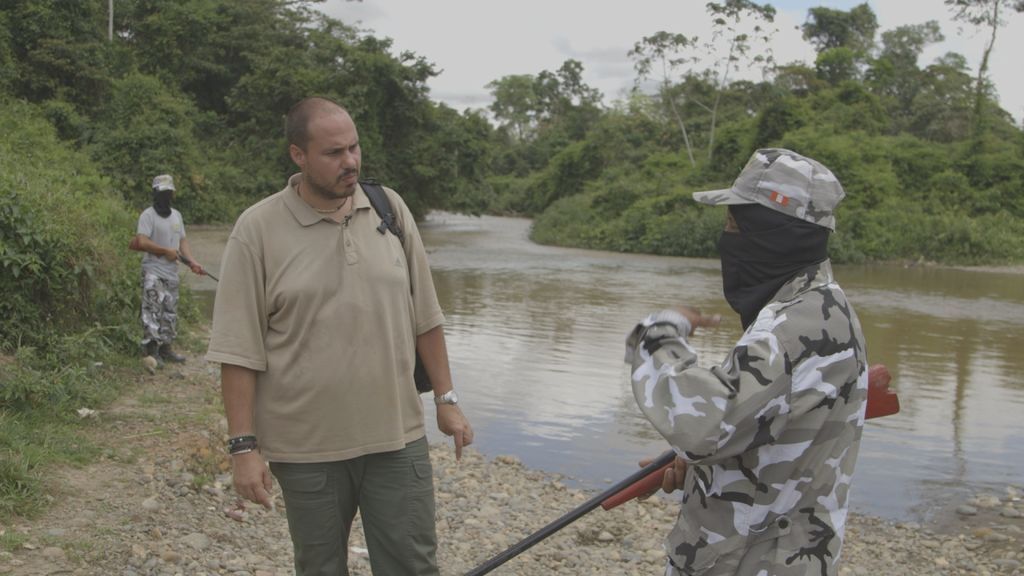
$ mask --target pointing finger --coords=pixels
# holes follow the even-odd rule
[[[464,434],[462,430],[458,430],[453,434],[455,445],[456,455],[456,459],[459,460],[461,459],[463,444],[463,434]]]
[[[701,316],[699,324],[704,327],[713,327],[718,326],[721,322],[721,314],[713,314],[711,315],[703,315]]]

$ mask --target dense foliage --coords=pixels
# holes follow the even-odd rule
[[[51,125],[30,105],[6,100],[0,114],[6,137],[0,141],[0,216],[0,314],[0,333],[3,344],[34,347],[47,350],[60,346],[61,337],[83,331],[106,335],[103,340],[115,346],[127,340],[127,333],[134,325],[133,319],[137,264],[124,258],[126,242],[134,228],[135,218],[111,188],[110,182],[99,173],[84,155],[60,144]],[[0,391],[1,405],[5,391]]]
[[[839,227],[832,239],[832,257],[839,262],[905,259],[971,264],[1017,262],[1024,260],[1024,133],[997,104],[993,88],[982,73],[973,78],[962,55],[949,53],[924,66],[917,61],[926,46],[943,38],[936,22],[885,30],[877,42],[878,20],[866,3],[847,12],[826,8],[811,9],[803,34],[819,50],[816,62],[763,67],[766,81],[722,83],[719,71],[700,68],[696,40],[663,32],[644,39],[632,53],[640,73],[648,72],[659,57],[666,73],[653,95],[636,90],[631,99],[601,113],[582,136],[556,148],[547,161],[519,177],[499,166],[491,184],[501,192],[492,207],[536,214],[533,238],[539,242],[674,255],[712,256],[723,218],[722,211],[696,207],[688,195],[691,191],[727,187],[755,148],[782,146],[821,160],[836,173],[849,195],[837,214]],[[533,151],[566,140],[565,130],[554,122],[537,127],[528,139],[509,137],[509,154],[533,159]],[[965,1],[955,3],[983,11],[1001,3],[1005,13],[1024,9],[1020,3],[1007,7],[1005,0]],[[997,27],[1002,21],[977,17],[970,22]]]
[[[425,81],[435,74],[433,65],[410,53],[392,54],[391,43],[319,14],[306,3],[287,0],[253,0],[242,3],[224,0],[116,0],[112,38],[107,38],[107,2],[96,0],[82,2],[7,0],[0,7],[0,89],[41,109],[70,144],[86,152],[132,208],[148,203],[148,184],[155,173],[169,172],[180,182],[177,203],[191,222],[232,221],[243,207],[280,188],[293,167],[286,154],[281,119],[292,103],[307,95],[325,95],[344,103],[356,117],[364,150],[364,172],[401,190],[416,213],[455,202],[483,180],[481,119],[470,113],[464,116],[429,101]]]

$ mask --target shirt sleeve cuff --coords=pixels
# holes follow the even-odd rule
[[[266,361],[259,361],[232,354],[214,351],[208,351],[205,357],[206,361],[239,366],[259,372],[266,371]]]
[[[692,329],[692,325],[686,316],[675,310],[668,309],[664,309],[648,316],[643,322],[644,326],[649,327],[660,325],[668,324],[675,327],[679,335],[685,337],[689,335]]]

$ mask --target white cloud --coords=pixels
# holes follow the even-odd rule
[[[434,63],[443,73],[430,81],[432,96],[457,108],[486,106],[490,101],[486,83],[510,74],[536,74],[543,70],[555,70],[569,57],[583,62],[586,82],[604,93],[609,101],[631,87],[635,77],[632,62],[626,55],[637,41],[660,30],[706,37],[710,28],[704,0],[667,3],[659,0],[636,0],[626,3],[600,3],[584,0],[521,0],[517,2],[476,0],[364,0],[360,2],[329,0],[321,7],[325,13],[351,24],[361,22],[361,26],[393,39],[396,50],[410,50]],[[879,19],[880,31],[931,20],[939,21],[947,40],[925,52],[922,65],[949,51],[961,52],[972,67],[977,67],[987,35],[968,26],[961,34],[942,0],[917,0],[902,2],[869,1]],[[1008,24],[1000,29],[990,68],[1002,105],[1018,119],[1024,118],[1024,85],[1015,59],[1024,51],[1024,14],[1014,13],[1007,17]],[[813,61],[815,52],[802,38],[798,28],[806,18],[807,8],[824,3],[801,0],[785,0],[774,3],[779,8],[773,50],[777,62]],[[857,4],[849,0],[827,3],[843,10]]]

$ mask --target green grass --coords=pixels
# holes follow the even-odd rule
[[[38,411],[30,415],[14,413],[3,409],[0,413],[0,520],[7,521],[16,517],[31,518],[40,513],[48,503],[45,479],[47,469],[57,463],[78,466],[95,459],[100,453],[100,449],[82,434],[82,426],[61,414],[48,414]]]
[[[70,344],[44,354],[32,348],[19,349],[13,356],[0,355],[0,525],[19,518],[33,518],[43,511],[48,503],[47,472],[59,466],[82,466],[105,457],[131,462],[140,456],[130,450],[112,453],[110,448],[99,445],[86,433],[92,428],[109,426],[110,422],[102,417],[103,410],[128,389],[139,386],[138,356],[90,343],[90,338],[103,339],[99,333],[77,338]],[[155,436],[168,435],[162,414],[172,399],[168,391],[155,387],[139,393],[140,404],[147,409],[123,416],[122,420],[139,420],[152,423],[146,429]],[[82,418],[75,412],[83,407],[101,411],[100,419]]]
[[[21,548],[23,544],[29,541],[30,537],[29,535],[21,532],[9,531],[5,531],[0,536],[0,550],[10,552]]]
[[[8,518],[16,516],[32,516],[38,513],[46,503],[41,487],[42,482],[37,470],[38,462],[32,460],[28,455],[9,450],[0,455],[0,517]]]

